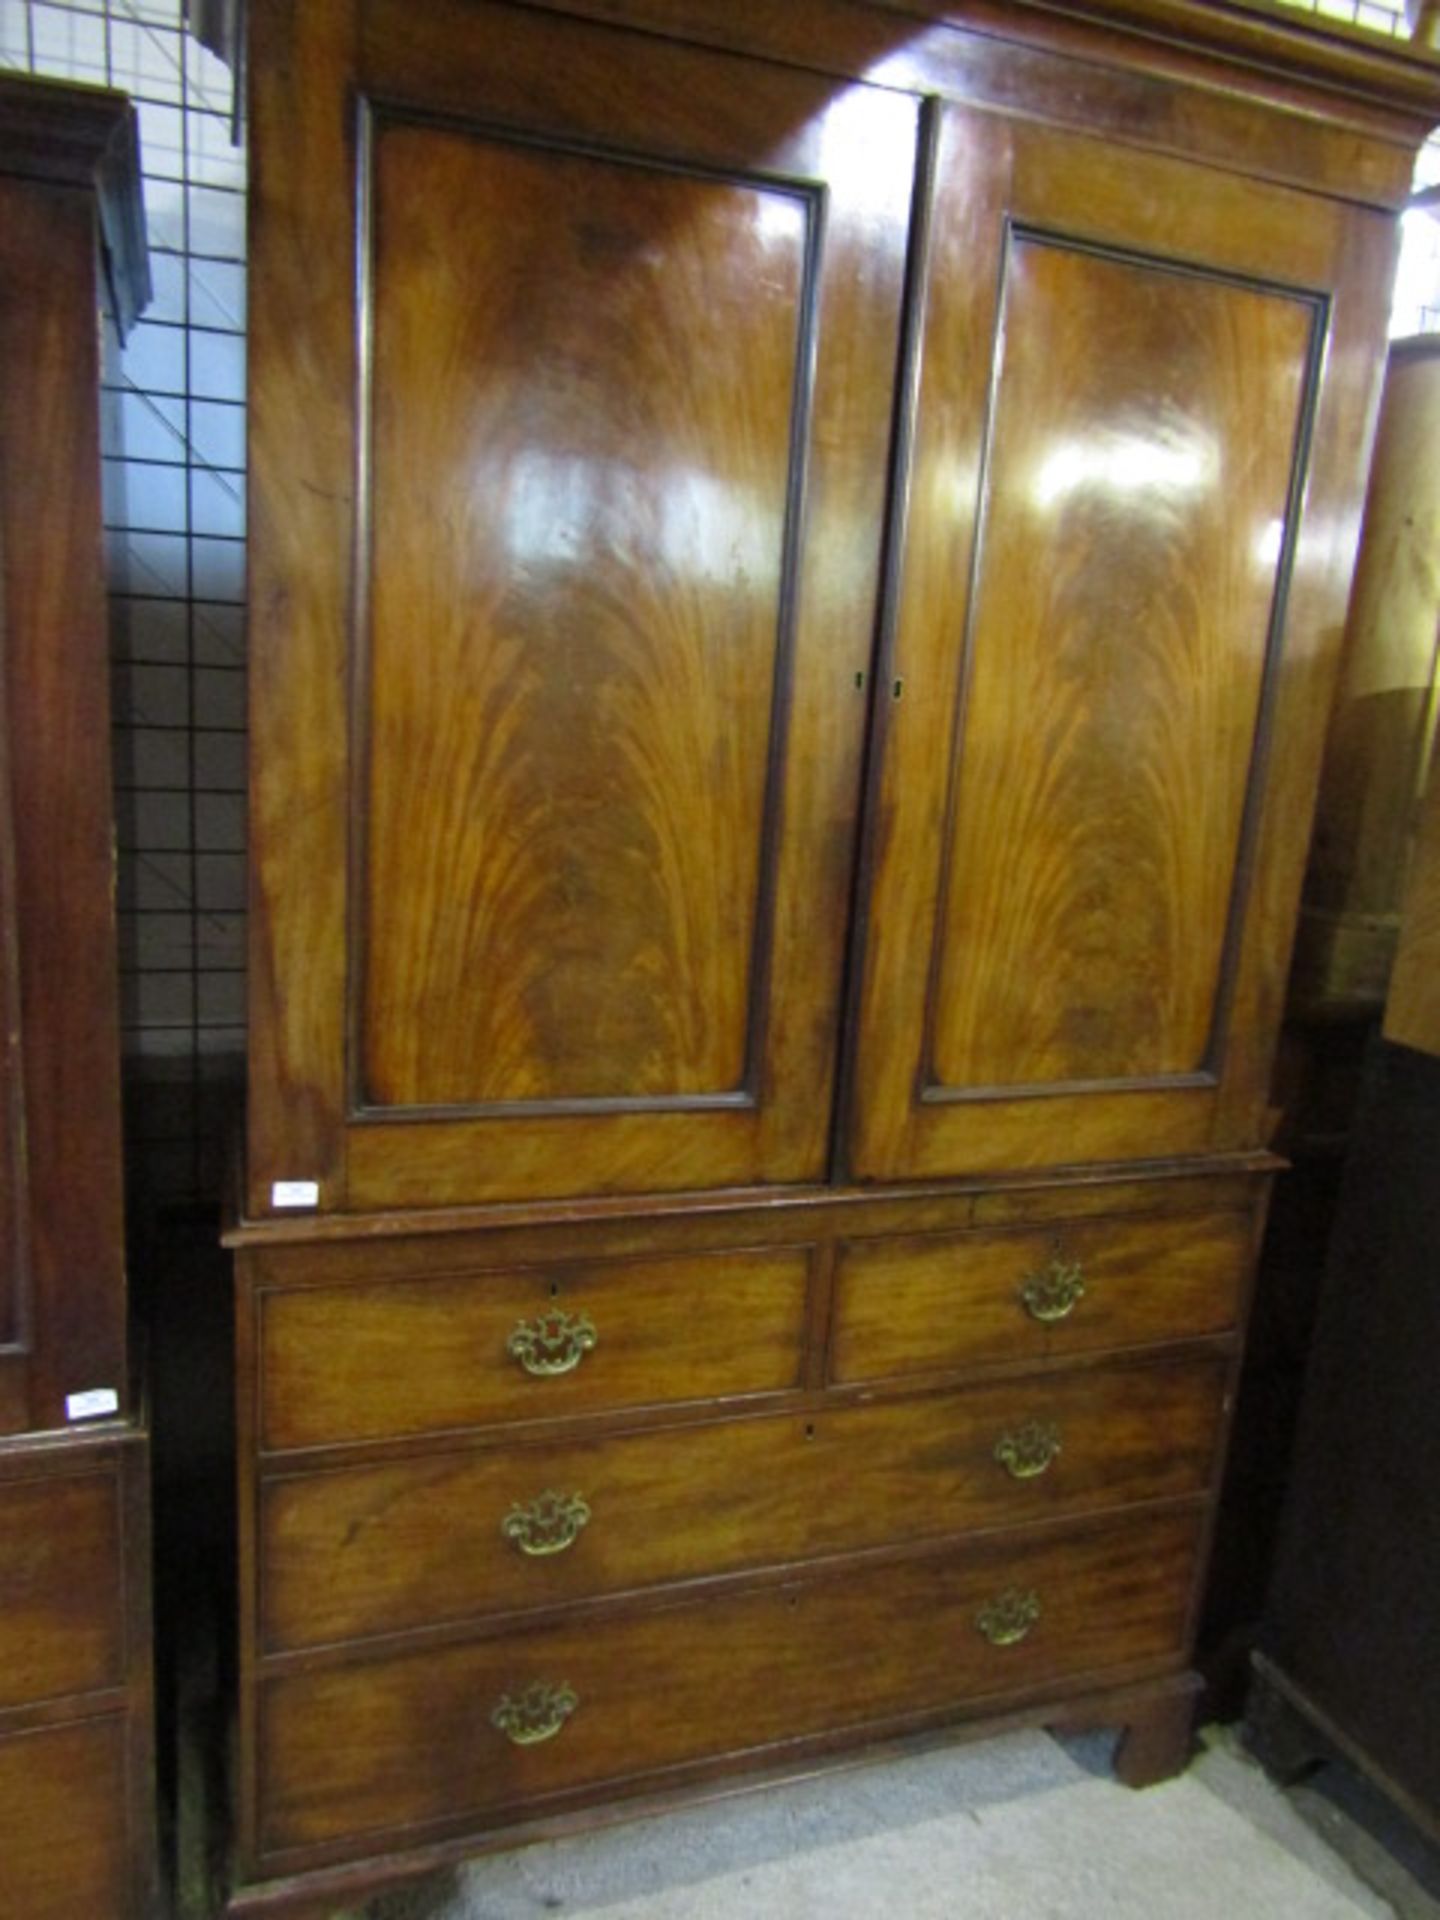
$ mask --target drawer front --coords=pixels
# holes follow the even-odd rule
[[[328,1643],[850,1550],[1093,1511],[1118,1503],[1195,1494],[1208,1484],[1223,1403],[1224,1365],[1206,1361],[1057,1374],[914,1399],[576,1443],[465,1453],[269,1481],[261,1490],[263,1634],[270,1651]]]
[[[17,1920],[102,1920],[141,1919],[131,1898],[127,1847],[125,1725],[118,1717],[60,1726],[0,1739],[0,1859],[3,1863],[3,1911]]]
[[[125,1675],[120,1519],[116,1481],[107,1473],[0,1482],[0,1705],[6,1708],[118,1685]]]
[[[276,1449],[409,1435],[492,1423],[554,1418],[644,1405],[791,1389],[800,1382],[811,1250],[801,1247],[591,1264],[560,1263],[528,1269],[267,1294],[261,1298],[263,1444]]]
[[[261,1708],[261,1848],[267,1856],[325,1844],[368,1848],[385,1831],[464,1823],[543,1798],[784,1741],[949,1710],[1082,1676],[1182,1654],[1199,1521],[1172,1515],[1088,1533],[1000,1543],[833,1578],[667,1608],[273,1680]]]
[[[1252,1214],[1240,1213],[1081,1220],[1016,1231],[908,1237],[852,1242],[840,1248],[830,1375],[838,1383],[1102,1350],[1218,1333],[1233,1327],[1251,1260]]]

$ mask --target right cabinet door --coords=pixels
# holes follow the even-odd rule
[[[1393,256],[1393,223],[1381,213],[1032,124],[947,107],[939,122],[899,526],[892,655],[884,674],[870,808],[847,1155],[853,1177],[889,1178],[1245,1147],[1265,1137],[1268,1078],[1367,461]]]

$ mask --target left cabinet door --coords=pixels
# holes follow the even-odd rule
[[[403,1206],[814,1180],[826,1165],[839,992],[918,111],[913,98],[501,5],[369,1],[307,9],[263,0],[254,17],[251,409],[253,922],[248,1209],[270,1213],[279,1183],[312,1183],[321,1209]]]

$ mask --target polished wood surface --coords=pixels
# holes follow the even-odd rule
[[[1222,1333],[1236,1324],[1252,1255],[1253,1215],[1239,1212],[1209,1216],[1185,1214],[1148,1220],[1057,1221],[1038,1229],[956,1236],[939,1234],[849,1241],[839,1251],[829,1377],[837,1382],[877,1379],[1029,1358],[1055,1357]],[[1044,1277],[1055,1264],[1077,1270],[1083,1291],[1060,1319],[1038,1320],[1023,1298],[1027,1280]]]
[[[1212,1147],[1264,1138],[1269,1059],[1303,849],[1283,797],[1310,807],[1370,425],[1380,305],[1352,268],[1367,253],[1382,276],[1394,243],[1387,222],[1216,173],[1198,187],[1188,168],[1019,122],[1001,140],[981,117],[950,109],[941,131],[895,632],[872,814],[849,1166],[861,1176],[923,1175]],[[999,259],[1007,229],[1004,276],[975,273],[976,253]]]
[[[1376,401],[1397,205],[1438,84],[1432,64],[1323,30],[1175,0],[877,5],[871,0],[432,0],[259,1],[254,52],[254,1010],[248,1168],[236,1226],[242,1549],[236,1915],[302,1909],[464,1850],[884,1734],[961,1722],[1120,1720],[1123,1777],[1143,1783],[1183,1764],[1193,1626],[1268,1175],[1270,1068]],[[505,1692],[567,1687],[552,1738],[511,1747],[488,1718]],[[275,1207],[278,1180],[319,1184],[308,1219]],[[516,1336],[567,1367],[537,1380],[516,1368]]]
[[[126,1817],[126,1755],[123,1723],[112,1717],[0,1736],[0,1834],[4,1841],[5,1909],[19,1920],[107,1920],[128,1912],[141,1920],[142,1908],[127,1906],[125,1889],[130,1841]]]
[[[10,1920],[70,1920],[80,1912],[110,1920],[152,1920],[157,1899],[152,1706],[148,1436],[137,1425],[112,1423],[82,1435],[46,1435],[12,1441],[0,1449],[0,1857],[4,1862],[2,1909]]]
[[[0,619],[3,623],[5,750],[13,799],[13,921],[3,933],[21,1019],[7,1035],[7,1100],[23,1131],[23,1166],[12,1161],[10,1259],[24,1259],[24,1275],[7,1272],[4,1290],[24,1300],[22,1342],[0,1356],[0,1429],[63,1427],[66,1393],[110,1386],[127,1405],[117,993],[113,920],[107,635],[101,544],[95,212],[91,193],[0,177],[0,280],[27,296],[0,302]]]
[[[966,633],[959,608],[949,645],[967,656],[933,972],[928,1093],[1163,1079],[1202,1071],[1210,1059],[1278,562],[1316,312],[1309,301],[1083,250],[1056,238],[1016,234],[1010,243],[998,321],[982,526]]]
[[[264,1303],[260,1330],[264,1391],[260,1430],[267,1448],[281,1449],[511,1421],[546,1419],[718,1395],[781,1391],[799,1384],[809,1280],[810,1255],[795,1248],[732,1251],[698,1258],[573,1265],[560,1261],[530,1270],[273,1294]],[[567,1374],[536,1378],[506,1348],[517,1326],[555,1313],[588,1320],[595,1342]]]
[[[627,1781],[724,1751],[737,1753],[828,1731],[938,1714],[1085,1673],[1174,1657],[1184,1632],[1184,1597],[1196,1550],[1196,1520],[1185,1512],[1090,1532],[1024,1537],[832,1579],[766,1588],[742,1597],[617,1616],[600,1629],[584,1620],[519,1636],[274,1680],[265,1691],[261,1850],[269,1858],[337,1844],[351,1851],[481,1816],[609,1779]],[[489,1723],[492,1706],[537,1682],[570,1686],[580,1703],[554,1739],[529,1748],[511,1746]],[[1036,1594],[1040,1618],[1018,1644],[993,1646],[977,1624],[979,1613],[1012,1587]]]
[[[405,125],[381,117],[374,138],[371,605],[363,1022],[358,1097],[369,1108],[745,1096],[766,985],[754,977],[757,934],[770,908],[765,796],[786,632],[787,515],[806,315],[807,247],[815,211],[801,195]]]
[[[0,1481],[0,1708],[119,1686],[124,1680],[127,1655],[124,1618],[123,1539],[119,1486],[113,1472],[75,1473],[71,1476]]]
[[[111,91],[0,76],[0,783],[0,1366],[0,1905],[9,1920],[147,1920],[156,1911],[147,1454],[127,1333],[111,797],[109,679],[100,474],[100,343],[128,325],[149,294],[135,110]],[[87,1420],[70,1398],[100,1389],[111,1395],[109,1416]]]
[[[1401,930],[1382,1027],[1386,1039],[1432,1056],[1440,1056],[1440,782],[1432,778],[1422,811],[1411,870],[1404,901]]]
[[[1347,623],[1345,655],[1328,737],[1290,997],[1292,1015],[1366,1019],[1383,1005],[1396,950],[1405,885],[1430,766],[1440,672],[1440,466],[1433,454],[1440,428],[1440,338],[1425,336],[1392,344]]]
[[[875,593],[901,284],[918,116],[914,99],[497,7],[359,2],[298,13],[276,3],[256,8],[254,128],[263,163],[252,200],[252,721],[267,750],[254,759],[249,1208],[268,1214],[275,1180],[317,1180],[323,1209],[820,1178],[823,1174]],[[352,87],[376,99],[369,287],[356,313],[354,154],[338,108]],[[355,411],[356,329],[372,345],[367,444]],[[346,1006],[355,1007],[357,1086],[346,1077]],[[348,680],[360,696],[353,716],[331,694]],[[474,208],[504,208],[480,238]]]
[[[264,1644],[272,1652],[514,1611],[975,1529],[1072,1516],[1130,1502],[1199,1494],[1209,1484],[1227,1362],[1210,1360],[1017,1380],[952,1394],[580,1442],[462,1454],[433,1454],[403,1463],[267,1481],[261,1493],[261,1571]],[[502,1531],[513,1510],[550,1491],[583,1498],[589,1516],[571,1547],[530,1557]],[[1048,1430],[1037,1451],[1015,1455],[1022,1470],[1058,1450],[1032,1477],[1015,1478],[995,1450],[1037,1426]]]

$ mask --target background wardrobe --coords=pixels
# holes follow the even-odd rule
[[[101,537],[100,361],[149,298],[134,111],[121,95],[14,78],[0,75],[0,1006],[0,1818],[0,1905],[10,1920],[148,1920],[154,1909],[148,1449],[140,1371],[127,1331],[109,743],[109,679]]]
[[[1440,94],[1432,59],[1273,13],[1171,0],[1068,6],[585,0],[528,5],[259,0],[251,50],[252,937],[249,1134],[237,1222],[242,1598],[236,1912],[323,1901],[604,1802],[960,1719],[1119,1724],[1122,1774],[1139,1784],[1182,1764],[1192,1695],[1188,1655],[1255,1241],[1272,1173],[1269,1075],[1379,388],[1396,219]]]

